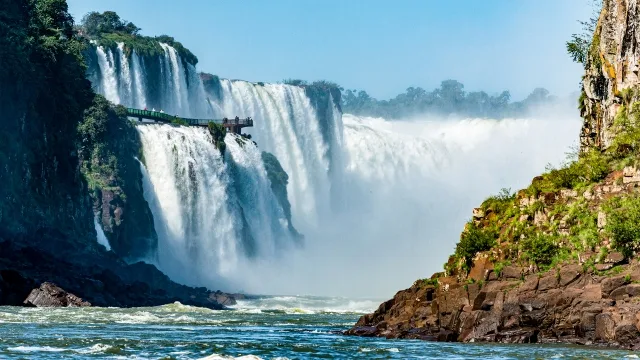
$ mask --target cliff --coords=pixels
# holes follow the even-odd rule
[[[637,26],[640,22],[640,14],[637,2],[633,0],[604,0],[603,5],[586,58],[586,71],[583,80],[583,94],[580,100],[581,114],[585,120],[580,136],[581,149],[591,148],[606,149],[611,145],[618,132],[615,120],[621,106],[634,102],[637,98],[636,90],[640,81],[638,77],[639,69],[640,48],[637,47],[640,36]]]
[[[154,228],[153,215],[143,195],[141,166],[138,158],[144,160],[141,154],[142,145],[134,124],[127,117],[123,106],[114,106],[101,96],[97,94],[92,104],[85,112],[83,120],[78,129],[78,134],[81,139],[78,150],[80,161],[80,170],[87,182],[93,205],[93,211],[114,252],[127,261],[136,261],[153,257],[157,249],[157,235]]]
[[[454,253],[445,265],[445,271],[415,282],[411,288],[401,291],[371,314],[363,316],[348,333],[352,335],[412,338],[441,341],[538,342],[564,342],[580,344],[597,344],[634,348],[640,345],[640,259],[637,255],[640,248],[640,104],[636,90],[638,62],[635,30],[640,22],[636,2],[632,0],[605,0],[587,55],[580,108],[584,120],[580,151],[559,168],[553,168],[533,179],[529,187],[514,193],[507,190],[489,198],[473,211],[472,219],[466,224]]]
[[[87,42],[76,35],[65,1],[29,0],[0,0],[0,33],[8,35],[0,37],[0,106],[3,112],[0,122],[0,274],[0,305],[21,305],[33,289],[48,280],[97,306],[133,306],[156,305],[177,301],[194,305],[218,308],[234,302],[233,297],[201,288],[192,288],[174,283],[152,265],[140,263],[128,264],[116,253],[107,251],[97,243],[94,225],[94,209],[98,210],[102,222],[112,226],[114,247],[124,259],[136,252],[135,246],[129,248],[118,241],[120,235],[128,232],[118,230],[118,214],[140,199],[122,196],[131,188],[139,190],[139,177],[134,159],[116,158],[120,154],[131,151],[136,141],[119,112],[92,92],[83,57]],[[122,184],[114,184],[111,177],[117,175],[123,179]],[[90,191],[101,194],[92,198]],[[148,228],[141,232],[153,235]],[[115,140],[111,135],[124,137]]]

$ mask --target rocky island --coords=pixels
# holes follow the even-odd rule
[[[595,344],[636,349],[640,347],[640,226],[640,94],[638,32],[640,10],[634,0],[604,0],[591,43],[586,45],[577,59],[586,65],[579,107],[583,121],[579,153],[560,168],[549,168],[547,172],[533,179],[529,188],[513,193],[507,190],[484,201],[464,228],[454,253],[445,265],[445,271],[415,282],[409,289],[401,291],[371,314],[362,316],[354,327],[346,332],[350,335],[421,339],[439,341],[525,343],[554,343]]]

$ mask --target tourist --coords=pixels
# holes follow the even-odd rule
[[[152,111],[155,112],[156,112],[155,108],[152,108]]]
[[[160,113],[164,113],[164,112],[161,108]]]

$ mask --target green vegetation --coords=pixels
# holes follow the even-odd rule
[[[592,0],[592,5],[593,11],[591,17],[586,21],[580,21],[583,32],[576,34],[572,34],[571,39],[566,44],[566,50],[573,61],[581,63],[586,67],[588,59],[597,64],[600,62],[600,57],[598,53],[599,43],[599,34],[596,33],[596,29],[599,16],[599,12],[602,7],[602,0]]]
[[[120,19],[119,15],[112,11],[106,11],[102,13],[96,12],[91,12],[85,15],[82,20],[82,29],[87,36],[96,37],[106,33],[119,33],[133,35],[137,35],[141,29],[136,26],[131,22],[129,22]]]
[[[302,237],[293,226],[291,222],[291,206],[288,198],[287,187],[289,178],[287,174],[276,157],[273,154],[263,151],[261,155],[271,186],[273,192],[281,206],[289,223],[289,230],[296,238],[301,239]]]
[[[527,259],[539,266],[542,266],[551,264],[554,258],[558,253],[559,248],[556,237],[540,233],[528,238],[521,242],[523,253],[526,259]]]
[[[437,287],[438,285],[438,278],[424,278],[423,281],[424,285],[428,286],[432,286]]]
[[[471,266],[473,262],[473,259],[478,252],[489,250],[496,244],[497,232],[493,229],[481,228],[475,225],[476,224],[472,222],[467,225],[466,229],[462,234],[459,243],[457,244],[454,256],[459,259],[464,260],[464,267],[468,270]]]
[[[516,193],[511,193],[511,189],[503,188],[500,193],[494,196],[489,197],[482,203],[481,207],[485,212],[489,211],[497,213],[503,213],[513,206],[513,202],[515,199]]]
[[[65,0],[14,0],[1,2],[0,11],[0,108],[2,112],[2,126],[0,130],[0,176],[2,183],[0,190],[0,232],[6,235],[32,233],[45,229],[51,229],[71,239],[79,239],[93,231],[84,225],[91,215],[84,197],[85,186],[78,172],[78,161],[75,147],[77,136],[76,127],[82,120],[83,112],[91,103],[92,95],[90,84],[85,77],[86,70],[82,53],[85,44],[75,36],[72,19]]]
[[[189,124],[186,120],[177,117],[172,120],[171,121],[172,124],[177,125],[185,126],[189,126]]]
[[[164,55],[164,51],[159,43],[165,43],[175,48],[184,62],[195,65],[198,61],[197,57],[172,37],[165,35],[153,37],[139,35],[140,29],[132,23],[121,20],[119,16],[113,11],[106,11],[102,13],[91,12],[84,16],[79,27],[79,32],[91,40],[96,40],[98,44],[107,48],[115,48],[118,43],[125,43],[125,53],[129,56],[134,49],[138,55],[151,57]]]
[[[226,145],[224,141],[226,134],[226,130],[223,125],[214,123],[215,122],[208,122],[208,128],[213,140],[213,143],[223,156],[226,150]]]
[[[630,198],[615,198],[607,204],[606,208],[607,216],[607,224],[606,229],[611,237],[613,247],[617,250],[621,252],[626,256],[630,256],[640,249],[640,198],[636,197]]]
[[[125,107],[112,104],[100,95],[95,95],[92,105],[84,111],[84,120],[78,126],[79,141],[78,152],[81,173],[87,181],[93,203],[100,209],[104,230],[115,252],[126,258],[138,258],[152,251],[157,245],[157,236],[154,229],[152,216],[142,192],[142,176],[139,163],[135,156],[141,157],[142,146],[133,122],[127,119]],[[104,213],[103,201],[108,201],[110,210]],[[136,221],[122,221],[125,216]],[[118,216],[112,208],[120,208]]]
[[[473,92],[465,92],[463,84],[455,80],[443,80],[439,88],[429,91],[419,87],[410,87],[404,92],[389,100],[378,100],[370,96],[366,91],[346,89],[342,95],[342,108],[344,112],[364,116],[383,117],[389,119],[404,118],[424,114],[440,116],[447,116],[453,114],[464,117],[499,118],[526,116],[532,108],[545,104],[551,104],[557,101],[546,89],[540,88],[535,89],[527,98],[519,102],[511,102],[511,96],[508,90],[496,95],[491,95],[483,91]]]
[[[500,261],[494,264],[494,271],[498,276],[501,274],[504,267],[507,266],[511,265],[511,262],[507,260],[505,261]]]

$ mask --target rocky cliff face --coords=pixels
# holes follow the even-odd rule
[[[83,122],[79,125],[79,134],[82,139],[79,146],[80,168],[89,186],[89,192],[93,201],[93,211],[113,250],[122,258],[130,262],[142,259],[152,259],[157,249],[157,235],[154,228],[153,215],[143,195],[141,166],[138,158],[142,159],[141,152],[142,145],[134,125],[127,119],[125,109],[120,106],[114,106],[101,96],[96,95],[91,107],[85,111]]]
[[[581,98],[580,109],[585,120],[580,137],[580,142],[582,150],[590,148],[604,149],[610,146],[616,134],[614,123],[619,110],[623,103],[631,101],[630,97],[636,97],[628,90],[637,88],[640,83],[639,72],[640,47],[638,47],[640,36],[638,29],[640,22],[640,11],[637,0],[604,0],[602,9],[587,58],[586,71],[583,81],[584,94]]]
[[[94,106],[101,101],[91,90],[91,85],[85,77],[86,70],[82,53],[85,43],[74,34],[73,23],[65,1],[27,0],[0,0],[0,91],[0,205],[0,305],[23,305],[31,291],[40,284],[49,281],[97,306],[152,306],[178,301],[188,304],[217,308],[234,302],[233,297],[221,293],[176,284],[153,266],[141,263],[127,264],[123,259],[153,245],[154,235],[150,214],[142,196],[138,163],[133,157],[137,152],[133,129],[102,99],[102,105]],[[115,248],[120,253],[108,252],[97,243],[94,225],[94,208],[104,224],[111,226]],[[124,213],[137,222],[127,224],[122,217]],[[132,237],[140,235],[151,240],[150,244]],[[91,201],[90,188],[98,192]]]

